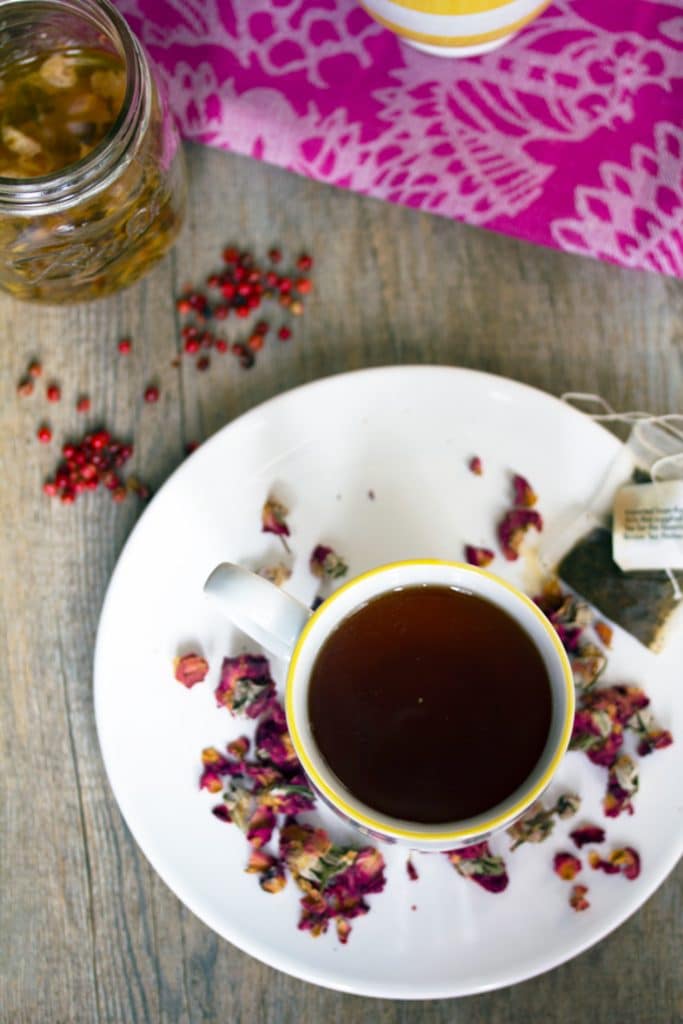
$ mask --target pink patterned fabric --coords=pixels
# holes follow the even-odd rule
[[[452,60],[422,56],[371,20],[353,0],[116,0],[168,81],[171,102],[185,137],[256,157],[323,181],[543,244],[637,268],[683,277],[683,8],[680,0],[558,0],[504,48],[477,59]]]

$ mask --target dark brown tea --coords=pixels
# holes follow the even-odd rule
[[[552,695],[544,661],[528,634],[508,614],[487,600],[443,586],[426,585],[391,591],[368,602],[340,622],[318,653],[310,679],[309,716],[315,741],[326,762],[345,787],[368,806],[394,818],[432,824],[461,821],[495,807],[528,778],[542,754],[550,728]]]

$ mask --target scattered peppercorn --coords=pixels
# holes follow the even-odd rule
[[[203,356],[198,359],[196,366],[198,371],[203,372],[209,369],[210,363],[210,358],[207,356]]]
[[[303,271],[309,271],[313,265],[313,259],[309,255],[304,253],[299,258],[297,261],[297,268]]]
[[[159,388],[153,385],[149,385],[145,390],[144,395],[144,400],[148,403],[153,404],[157,402],[159,398]]]
[[[77,412],[81,413],[85,413],[89,411],[91,407],[91,402],[89,396],[82,396],[77,399],[76,408]]]
[[[120,354],[125,355],[130,354],[132,347],[132,343],[130,338],[124,338],[118,341],[118,350]]]
[[[278,338],[282,341],[286,341],[290,339],[292,333],[290,329],[286,326],[282,326],[278,331]]]
[[[53,383],[49,385],[46,389],[46,396],[48,401],[52,402],[56,402],[60,401],[61,397],[61,391],[58,385]]]
[[[52,431],[49,426],[43,424],[38,428],[37,433],[37,437],[40,442],[44,444],[50,443],[52,439]]]
[[[33,393],[34,389],[33,381],[29,376],[21,380],[17,386],[17,391],[18,395],[25,397],[29,396]]]

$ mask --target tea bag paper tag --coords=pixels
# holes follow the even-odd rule
[[[617,491],[614,502],[612,543],[614,560],[623,571],[683,569],[683,480],[671,480],[648,484],[624,486]]]

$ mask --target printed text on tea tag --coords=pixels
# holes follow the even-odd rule
[[[622,570],[683,569],[683,481],[674,480],[649,484],[624,486],[615,495],[613,522],[613,559]]]

